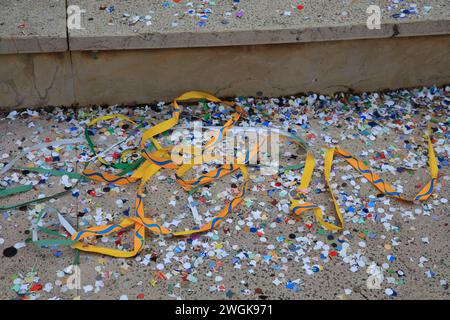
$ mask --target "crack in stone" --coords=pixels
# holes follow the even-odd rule
[[[47,104],[48,102],[48,94],[50,89],[54,86],[56,79],[56,74],[57,76],[59,70],[59,66],[57,64],[53,74],[52,79],[49,86],[48,87],[44,89],[44,94],[43,96],[37,87],[37,82],[35,70],[34,60],[32,57],[31,62],[31,73],[33,82],[33,86],[40,99],[42,104]]]

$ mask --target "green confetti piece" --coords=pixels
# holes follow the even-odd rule
[[[189,192],[188,191],[189,195],[195,194],[193,193],[197,192],[200,187],[199,185],[197,188],[196,186],[193,190],[192,188]]]
[[[13,286],[12,285],[11,289],[16,292],[18,292],[19,291],[21,286],[18,284],[17,284]]]

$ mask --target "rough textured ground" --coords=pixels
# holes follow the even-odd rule
[[[449,18],[450,10],[448,2],[440,0],[402,1],[380,0],[376,1],[362,0],[311,0],[297,1],[275,0],[247,0],[235,1],[231,0],[213,1],[198,0],[192,1],[157,1],[151,0],[129,1],[110,1],[106,3],[100,1],[78,0],[70,0],[69,4],[77,5],[87,11],[84,17],[85,30],[71,30],[70,35],[121,35],[125,34],[157,32],[165,33],[185,31],[206,32],[221,32],[241,30],[277,29],[296,26],[301,27],[335,26],[340,25],[365,25],[367,17],[366,9],[371,5],[378,5],[382,11],[382,22],[401,22],[411,20],[436,20]],[[402,10],[410,10],[406,15]]]
[[[450,11],[448,2],[440,0],[413,1],[325,0],[315,0],[295,1],[275,0],[210,1],[206,0],[186,1],[110,1],[106,4],[100,1],[72,0],[67,3],[85,10],[82,16],[82,28],[68,28],[69,45],[72,50],[108,50],[162,48],[203,47],[260,44],[289,43],[359,39],[442,34],[446,34]],[[380,15],[380,26],[376,29],[366,27],[374,8],[370,5],[376,5]]]
[[[378,5],[382,10],[383,22],[394,21],[400,22],[411,19],[424,20],[436,20],[449,18],[450,12],[448,1],[442,0],[375,0],[310,0],[296,1],[274,0],[245,0],[237,1],[229,0],[215,1],[195,0],[191,1],[135,0],[110,1],[70,0],[66,2],[61,0],[48,0],[36,2],[31,0],[18,0],[14,1],[2,0],[0,4],[0,35],[7,37],[22,36],[55,36],[64,37],[66,32],[65,21],[67,6],[76,5],[86,12],[83,18],[83,26],[86,30],[70,30],[71,33],[78,34],[88,33],[97,35],[122,34],[132,34],[137,31],[171,32],[186,31],[222,31],[293,26],[324,26],[346,24],[365,24],[367,17],[366,10],[369,5]],[[410,10],[405,14],[401,15],[403,10]]]
[[[334,214],[329,194],[323,180],[323,146],[338,145],[368,163],[374,170],[393,185],[403,190],[405,197],[412,198],[429,178],[425,133],[427,122],[433,126],[433,142],[440,168],[439,180],[433,196],[424,203],[406,203],[383,196],[337,156],[333,168],[333,185],[345,218],[344,231],[332,233],[321,228],[310,212],[298,217],[289,213],[289,195],[295,191],[295,179],[301,178],[301,170],[289,170],[273,175],[262,175],[252,167],[250,189],[241,205],[216,230],[197,236],[178,239],[148,235],[145,250],[133,259],[118,259],[84,253],[80,254],[81,288],[71,291],[66,284],[76,252],[68,246],[56,246],[41,248],[29,242],[31,219],[44,208],[55,207],[77,229],[119,220],[133,211],[136,185],[117,187],[84,181],[66,195],[52,201],[3,211],[0,220],[0,298],[5,299],[120,299],[446,299],[450,297],[447,281],[450,277],[448,207],[450,174],[448,165],[450,110],[450,87],[442,88],[421,88],[394,92],[328,97],[313,95],[280,99],[236,99],[249,112],[238,124],[245,126],[268,126],[294,130],[307,141],[316,159],[316,168],[308,198],[325,207],[327,216],[333,221]],[[99,115],[122,113],[150,126],[169,117],[171,110],[169,104],[157,106],[25,111],[0,115],[0,169],[14,158],[22,148],[48,141],[79,136],[89,121]],[[145,206],[148,214],[173,223],[181,219],[178,229],[194,226],[186,195],[173,178],[173,171],[164,170],[146,186]],[[80,172],[89,153],[85,142],[79,145],[33,150],[19,160],[16,165],[27,165]],[[20,170],[11,170],[0,176],[0,188],[31,184],[35,185],[33,191],[0,199],[0,207],[63,191],[62,178]],[[243,179],[234,173],[196,194],[199,212],[205,221],[210,214],[207,210],[221,208]],[[201,117],[206,125],[221,125],[229,116],[228,108],[202,104],[184,108],[180,122],[181,126]],[[117,120],[96,125],[92,140],[103,149],[133,132]],[[284,142],[281,146],[281,165],[297,165],[303,162],[305,151]],[[367,288],[368,267],[374,264],[382,268],[384,277],[379,289]],[[99,239],[98,245],[129,248],[129,239],[125,234],[122,239],[115,237]],[[111,160],[114,151],[120,154],[124,149],[117,148],[109,153]],[[16,255],[10,256],[12,246],[18,247]],[[170,145],[170,137],[163,137],[164,145]],[[54,226],[54,231],[63,232],[62,227]]]
[[[66,34],[65,29],[66,9],[65,2],[60,0],[43,0],[38,3],[28,0],[12,1],[2,0],[0,3],[0,33],[3,37],[26,36],[60,37],[64,39]]]

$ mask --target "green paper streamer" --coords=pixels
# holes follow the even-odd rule
[[[43,246],[62,245],[71,245],[75,243],[76,243],[76,241],[69,239],[47,239],[43,240],[39,240],[32,242],[35,244],[39,246]]]
[[[20,186],[7,189],[0,190],[0,198],[3,197],[20,193],[26,192],[32,189],[34,187],[31,185],[22,185],[24,186]]]
[[[31,167],[15,166],[14,169],[21,170],[26,170],[43,173],[49,173],[55,176],[62,176],[67,175],[69,178],[74,179],[80,179],[85,178],[84,176],[78,173],[63,171],[47,169],[36,167]]]

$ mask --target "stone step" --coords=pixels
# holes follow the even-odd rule
[[[309,0],[297,1],[271,0],[209,1],[200,15],[193,14],[188,10],[200,11],[201,0],[181,1],[134,0],[108,1],[78,0],[2,1],[0,11],[0,109],[69,105],[149,103],[160,100],[169,100],[186,90],[203,90],[222,96],[252,95],[277,96],[312,91],[328,94],[346,90],[365,91],[417,86],[450,84],[450,2],[446,0],[405,1],[341,0]],[[373,16],[377,11],[370,5],[378,5],[381,16],[379,29],[373,29]]]

